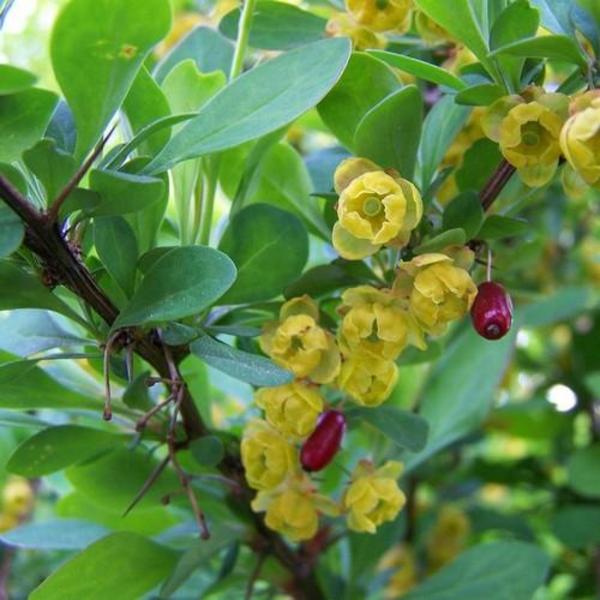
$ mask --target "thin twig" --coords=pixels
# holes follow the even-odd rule
[[[165,407],[169,405],[174,399],[173,395],[169,395],[167,399],[157,404],[153,407],[140,418],[137,422],[135,428],[137,432],[142,431],[146,427],[148,422],[153,416],[159,412]]]
[[[486,211],[488,210],[499,195],[502,190],[516,171],[515,167],[513,166],[505,160],[503,160],[482,189],[479,195],[482,206]]]
[[[103,415],[103,420],[110,421],[112,418],[111,394],[110,377],[110,358],[113,344],[121,334],[121,331],[117,331],[110,335],[106,343],[104,351],[103,367],[105,394],[105,401]]]
[[[118,124],[115,124],[108,133],[97,145],[93,152],[73,176],[55,199],[51,203],[47,212],[47,218],[50,223],[54,223],[58,220],[60,209],[66,200],[81,181],[96,160],[102,152],[105,146],[116,129]]]
[[[251,600],[253,593],[255,584],[259,576],[267,556],[267,552],[263,552],[258,555],[257,561],[248,581],[245,594],[245,600]]]
[[[187,495],[199,528],[200,530],[201,538],[206,540],[210,538],[210,534],[204,514],[198,503],[195,493],[190,483],[190,479],[183,470],[178,460],[175,442],[175,427],[183,395],[183,390],[185,389],[182,385],[179,390],[168,435],[168,444],[170,461],[179,477],[180,483]]]

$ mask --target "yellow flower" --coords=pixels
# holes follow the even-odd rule
[[[241,456],[248,484],[253,488],[259,490],[266,490],[274,488],[281,484],[288,476],[298,470],[298,462],[295,449],[277,431],[264,421],[256,419],[248,424],[244,432],[241,444]]]
[[[344,509],[347,513],[347,524],[352,531],[375,533],[378,526],[385,522],[394,520],[406,501],[405,495],[399,488],[396,481],[401,474],[403,468],[401,463],[394,461],[389,461],[383,466],[376,470],[369,461],[361,461],[353,473],[352,481],[345,493],[343,499]]]
[[[414,553],[410,547],[404,544],[400,544],[391,548],[383,557],[378,565],[378,571],[392,570],[392,574],[385,589],[384,594],[384,598],[394,599],[398,598],[407,592],[415,586],[418,580],[417,562]]]
[[[398,247],[402,247],[408,242],[411,233],[421,220],[423,209],[420,193],[412,183],[399,177],[395,177],[381,170],[364,172],[353,178],[336,176],[336,190],[340,195],[337,206],[338,221],[333,228],[333,245],[342,257],[351,260],[357,260],[373,254],[384,245]],[[343,162],[338,169],[344,173],[348,170]],[[338,185],[341,180],[345,187]]]
[[[570,117],[563,127],[560,138],[560,146],[571,167],[581,176],[586,183],[600,189],[600,97],[596,96],[587,107]]]
[[[546,93],[536,87],[524,91],[523,96],[509,96],[499,99],[489,107],[483,122],[483,126],[487,136],[500,143],[500,149],[505,159],[516,168],[525,184],[531,187],[538,187],[548,183],[556,171],[561,151],[559,140],[562,127],[567,115],[568,98],[562,94]]]
[[[358,24],[363,25],[376,32],[393,31],[399,33],[405,33],[410,27],[412,4],[412,0],[346,0],[346,8],[350,14]]]
[[[358,404],[371,407],[379,406],[390,396],[397,382],[398,376],[398,368],[393,361],[381,359],[372,355],[359,353],[352,353],[342,364],[341,370],[337,382],[340,389],[345,392]]]
[[[4,512],[0,512],[0,533],[7,531],[16,527],[19,525],[19,517],[14,514]]]
[[[287,301],[281,308],[279,321],[267,323],[259,340],[260,348],[279,365],[292,371],[297,378],[307,377],[318,383],[328,383],[336,377],[340,368],[340,358],[335,339],[332,334],[318,325],[318,308],[315,302],[307,296]]]
[[[358,353],[370,354],[377,358],[395,360],[409,342],[424,350],[425,346],[421,332],[408,309],[408,302],[394,295],[390,289],[378,289],[367,285],[348,289],[342,295],[342,304],[338,310],[343,316],[340,331],[341,346],[345,354]]]
[[[433,20],[425,13],[419,10],[415,12],[415,26],[421,38],[427,43],[433,45],[444,43],[452,40],[452,37],[447,30]]]
[[[460,265],[461,259],[468,262],[473,253],[467,252],[466,258],[458,257],[454,259],[446,254],[431,253],[418,256],[408,263],[401,264],[395,286],[396,291],[402,294],[409,294],[410,309],[417,322],[425,331],[436,335],[444,332],[449,322],[461,318],[468,313],[477,293],[477,289],[468,272]]]
[[[283,434],[303,438],[311,434],[316,425],[317,419],[323,408],[323,399],[315,387],[299,381],[295,381],[289,384],[281,386],[261,389],[256,393],[256,402],[265,412],[267,421]]]
[[[260,491],[250,506],[256,512],[266,511],[265,522],[268,527],[283,534],[293,541],[299,541],[311,539],[318,531],[320,512],[335,516],[339,515],[339,508],[334,502],[316,493],[308,477],[302,475],[289,481],[286,489],[269,492]]]
[[[17,517],[23,517],[31,511],[34,497],[33,491],[29,482],[24,478],[17,476],[11,476],[4,487],[2,495],[2,502],[3,512],[9,515],[13,515]]]
[[[435,571],[452,561],[455,557],[459,555],[464,548],[470,531],[470,522],[465,512],[456,506],[446,505],[440,511],[437,521],[429,535],[427,541],[427,552],[430,571]]]
[[[359,51],[369,49],[383,49],[387,44],[387,40],[382,36],[377,34],[366,27],[355,23],[352,18],[345,14],[335,14],[328,22],[326,26],[326,33],[333,37],[347,36],[351,41],[354,49]]]

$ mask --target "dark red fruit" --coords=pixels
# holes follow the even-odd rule
[[[303,469],[307,471],[319,471],[329,464],[339,449],[344,433],[346,425],[346,420],[344,416],[341,412],[334,410],[327,410],[320,417],[317,426],[313,432],[304,443],[301,449],[300,458]]]
[[[473,325],[476,331],[483,337],[490,340],[496,340],[502,338],[510,329],[512,322],[513,305],[510,297],[504,288],[497,283],[488,281],[479,285],[478,292],[471,309],[471,314]]]

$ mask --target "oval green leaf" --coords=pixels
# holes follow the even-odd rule
[[[282,289],[299,276],[306,263],[308,256],[308,234],[299,219],[290,213],[265,204],[254,204],[243,209],[234,217],[225,231],[218,248],[230,257],[236,265],[238,272],[237,280],[222,299],[223,303],[237,304],[268,300],[280,294]]]
[[[198,314],[209,307],[231,287],[236,277],[236,268],[231,259],[221,252],[207,247],[196,246],[174,248],[166,253],[152,265],[129,303],[123,310],[113,325],[113,330],[128,326],[160,323]]]
[[[73,113],[77,127],[76,155],[81,158],[94,146],[125,98],[139,70],[151,48],[168,33],[171,19],[170,3],[165,0],[101,0],[72,0],[63,9],[56,21],[53,29],[50,49],[53,68],[56,78]]]
[[[319,102],[338,80],[348,61],[351,46],[347,39],[339,38],[321,41],[290,51],[255,68],[238,78],[211,99],[201,110],[197,117],[184,126],[171,140],[148,167],[148,172],[159,172],[187,159],[221,151],[263,136],[288,124]]]

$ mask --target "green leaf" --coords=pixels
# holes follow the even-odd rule
[[[66,102],[62,99],[60,99],[49,123],[44,136],[55,141],[58,148],[72,155],[76,144],[76,128],[72,112]]]
[[[586,60],[577,44],[570,37],[559,35],[547,35],[549,36],[534,37],[508,44],[494,50],[490,56],[501,56],[505,55],[529,58],[543,58],[576,64],[586,69],[587,64]]]
[[[133,82],[128,94],[124,100],[123,107],[133,133],[135,137],[147,127],[155,122],[170,116],[171,112],[168,101],[157,83],[143,65]],[[161,128],[142,142],[140,146],[141,153],[155,154],[170,140],[170,132],[165,128]]]
[[[553,532],[561,542],[574,549],[579,550],[583,550],[589,546],[600,543],[600,507],[596,506],[582,505],[573,505],[562,508],[553,516],[551,528]]]
[[[571,319],[588,310],[598,305],[597,297],[590,288],[582,287],[565,287],[555,293],[546,297],[539,301],[528,304],[519,311],[519,322],[525,327],[542,327]]]
[[[569,487],[583,496],[595,498],[600,498],[600,443],[589,447],[576,450],[571,456],[567,464],[567,470]]]
[[[518,0],[507,7],[494,22],[490,35],[490,45],[493,50],[521,39],[535,36],[539,25],[539,12],[530,6],[528,0]],[[521,73],[525,62],[524,58],[503,56],[498,58],[498,65],[509,86],[509,92],[518,93],[521,88]]]
[[[77,492],[72,492],[59,499],[55,506],[55,512],[58,517],[69,519],[77,519],[94,522],[115,531],[126,531],[151,536],[158,534],[178,524],[178,519],[165,507],[161,505],[149,508],[137,508],[123,517],[123,506],[101,506],[87,499],[84,495]]]
[[[86,497],[91,503],[109,511],[122,514],[158,465],[158,461],[143,448],[138,450],[118,449],[95,460],[69,467],[66,471],[67,478],[79,493]],[[172,470],[165,469],[136,506],[133,511],[159,507],[164,496],[171,493],[178,488],[178,478]]]
[[[27,71],[8,64],[0,64],[0,95],[7,95],[21,92],[30,88],[36,83],[37,79],[36,75]]]
[[[292,381],[293,375],[288,371],[277,366],[268,358],[242,351],[221,342],[209,336],[205,335],[190,344],[191,351],[209,365],[237,379],[258,387],[267,387],[283,385]]]
[[[34,88],[10,95],[0,95],[0,161],[6,161],[11,162],[20,158],[21,153],[32,146],[42,137],[51,118],[58,99],[54,93],[44,90]]]
[[[449,229],[427,240],[414,249],[414,254],[421,254],[441,251],[448,246],[455,245],[463,245],[467,242],[467,237],[464,229],[460,228],[455,228],[453,229]]]
[[[94,146],[125,98],[141,66],[152,47],[167,34],[170,26],[170,4],[165,0],[101,0],[73,0],[64,7],[54,25],[50,46],[52,64],[56,78],[73,113],[77,128],[76,154],[80,159]]]
[[[341,288],[367,283],[368,284],[376,283],[377,279],[371,270],[362,262],[353,262],[337,259],[330,264],[317,266],[307,271],[298,279],[289,285],[284,291],[284,297],[291,298],[307,294],[312,297],[316,297],[331,293]]]
[[[266,150],[253,175],[245,193],[244,204],[261,203],[268,203],[293,213],[304,221],[310,232],[328,240],[330,236],[330,232],[319,209],[318,201],[311,197],[312,187],[311,180],[301,156],[296,150],[286,143],[279,143]]]
[[[572,0],[531,0],[531,4],[539,9],[542,17],[542,25],[547,29],[553,32],[569,35],[574,35],[574,29],[571,20],[571,16]]]
[[[148,379],[150,376],[150,371],[141,373],[131,381],[123,393],[122,398],[123,403],[128,407],[146,412],[152,408],[153,404],[150,398],[148,384]]]
[[[234,51],[234,45],[217,31],[209,27],[200,26],[194,29],[186,36],[163,58],[154,71],[154,75],[157,82],[161,83],[170,71],[181,62],[188,59],[193,59],[196,63],[198,70],[203,73],[209,73],[215,71],[220,71],[225,74],[229,73]]]
[[[415,0],[415,5],[445,29],[455,38],[463,42],[477,57],[491,75],[498,73],[488,56],[488,48],[486,40],[477,20],[471,2],[467,0],[454,0],[450,2],[440,2],[440,0]]]
[[[108,534],[109,532],[106,528],[94,523],[81,520],[60,519],[33,523],[27,523],[16,528],[0,534],[0,542],[14,548],[32,550],[80,550]]]
[[[158,202],[164,197],[165,189],[165,182],[159,178],[110,170],[92,170],[90,174],[90,189],[98,193],[101,197],[101,202],[88,213],[94,216],[111,216],[128,214],[145,209]]]
[[[224,456],[224,448],[223,443],[217,436],[205,436],[193,441],[190,445],[189,449],[193,457],[200,465],[208,467],[215,467],[220,463]]]
[[[543,583],[550,565],[550,559],[544,552],[534,545],[516,541],[499,541],[478,545],[469,549],[440,571],[431,576],[404,596],[404,600],[455,600],[459,598],[466,600],[484,599],[489,600],[531,600],[535,592]]]
[[[493,102],[506,95],[506,91],[503,87],[496,84],[486,83],[482,83],[467,88],[461,91],[456,95],[455,100],[457,104],[476,106],[487,106],[493,103]]]
[[[152,265],[129,303],[123,310],[113,325],[113,330],[132,325],[155,324],[198,314],[213,304],[231,287],[236,277],[236,269],[234,263],[223,253],[207,247],[197,246],[175,248],[167,252]]]
[[[210,540],[195,540],[183,554],[179,560],[173,571],[161,589],[160,598],[170,598],[196,570],[206,565],[208,560],[215,554],[224,548],[234,540],[238,538],[240,534],[230,528],[223,527],[217,524],[217,531],[212,528]]]
[[[9,459],[6,467],[8,471],[30,478],[43,476],[60,470],[72,464],[79,463],[113,449],[124,442],[124,437],[109,432],[76,425],[62,425],[46,429],[29,438],[19,445]]]
[[[422,191],[426,191],[432,181],[436,171],[447,151],[457,135],[464,125],[470,113],[470,109],[456,104],[451,96],[446,96],[437,102],[428,114],[424,122],[419,154],[421,166]]]
[[[162,86],[169,103],[172,114],[196,112],[226,84],[226,77],[222,72],[218,71],[208,74],[199,73],[195,62],[191,59],[186,59],[171,70],[164,80]],[[178,165],[172,170],[173,194],[178,217],[181,240],[184,245],[194,243],[200,221],[201,204],[193,198],[197,191],[197,181],[201,173],[199,161],[187,161]],[[180,130],[183,125],[175,127],[174,132]]]
[[[484,240],[494,240],[523,235],[529,232],[530,226],[528,222],[522,219],[518,219],[499,215],[490,215],[485,220],[479,233],[479,237]]]
[[[368,50],[367,53],[385,62],[391,66],[413,75],[423,80],[432,82],[441,86],[445,86],[460,91],[466,88],[467,84],[457,77],[448,71],[435,65],[413,57],[393,52],[378,50]]]
[[[38,308],[60,313],[82,324],[82,319],[66,304],[46,288],[42,284],[38,278],[25,272],[10,262],[0,260],[0,288],[2,292],[0,296],[0,311],[24,308]]]
[[[23,160],[28,167],[42,184],[46,191],[46,197],[49,203],[56,198],[72,177],[76,170],[76,163],[71,155],[57,148],[55,140],[43,139],[32,148],[23,153]]]
[[[453,199],[446,207],[444,211],[442,225],[445,230],[460,228],[464,230],[467,239],[473,239],[478,233],[484,220],[484,212],[478,194],[474,192],[464,192]]]
[[[237,267],[238,275],[234,284],[222,298],[222,302],[228,304],[237,304],[268,300],[281,294],[282,289],[299,276],[306,263],[308,256],[308,234],[299,219],[290,213],[264,204],[253,204],[236,214],[223,234],[218,248],[230,257]]]
[[[80,346],[88,342],[84,339],[70,332],[57,322],[57,316],[47,311],[30,309],[12,310],[9,315],[3,315],[2,328],[3,339],[2,348],[7,352],[21,356],[27,356],[45,351],[54,348],[69,348],[75,346]]]
[[[361,120],[369,111],[390,94],[397,91],[401,86],[396,76],[388,66],[369,55],[360,53],[353,53],[341,78],[322,101],[318,104],[318,111],[323,121],[336,137],[347,147],[353,149],[355,132]]]
[[[0,259],[9,256],[20,247],[24,237],[25,229],[19,217],[2,202],[0,205]]]
[[[30,410],[43,408],[68,409],[80,408],[91,410],[99,410],[102,404],[98,399],[92,399],[65,387],[52,378],[33,361],[16,361],[0,365],[0,406],[13,409]]]
[[[316,41],[325,37],[325,30],[326,20],[316,15],[301,9],[293,5],[271,0],[261,0],[257,5],[253,15],[249,38],[249,45],[254,48],[270,50],[286,50]],[[219,31],[234,42],[237,38],[240,9],[238,8],[225,15],[219,24]]]
[[[436,452],[466,435],[478,427],[487,416],[492,406],[494,392],[504,373],[513,350],[516,334],[515,329],[501,340],[491,342],[482,338],[469,326],[465,326],[464,330],[447,345],[441,357],[433,366],[421,394],[420,415],[429,422],[430,430],[427,446],[419,453],[411,457],[407,464],[411,468],[424,461]]]
[[[353,146],[358,156],[369,158],[379,165],[386,168],[395,168],[404,178],[412,180],[416,162],[423,119],[423,104],[421,94],[417,88],[411,85],[403,88],[388,96],[367,112],[356,127]]]
[[[377,429],[398,446],[403,449],[407,449],[412,452],[419,452],[426,446],[428,431],[427,421],[418,415],[392,406],[380,406],[375,408],[353,408],[347,411],[348,418],[352,420],[364,421]]]
[[[182,160],[222,151],[274,131],[290,123],[321,100],[339,78],[348,60],[350,48],[348,40],[339,38],[314,43],[291,51],[260,65],[235,80],[210,100],[203,108],[197,117],[189,122],[172,139],[148,167],[148,172],[157,172],[171,167]]]
[[[99,257],[110,275],[117,283],[126,296],[130,297],[134,292],[138,250],[137,241],[133,230],[126,220],[120,217],[101,217],[94,219],[94,244]]]
[[[176,554],[171,550],[136,534],[122,532],[110,535],[96,542],[62,565],[48,577],[28,596],[32,600],[63,600],[81,598],[88,600],[104,600],[111,598],[122,600],[135,600],[144,596],[168,576],[176,561]]]
[[[458,187],[461,191],[477,191],[483,189],[485,185],[503,159],[497,143],[485,138],[476,141],[465,153],[463,159],[462,164],[456,172],[456,180]]]
[[[415,347],[409,347],[404,350],[396,362],[400,365],[416,365],[431,362],[438,359],[442,354],[444,349],[444,345],[442,342],[434,340],[428,340],[426,350],[420,350]]]

